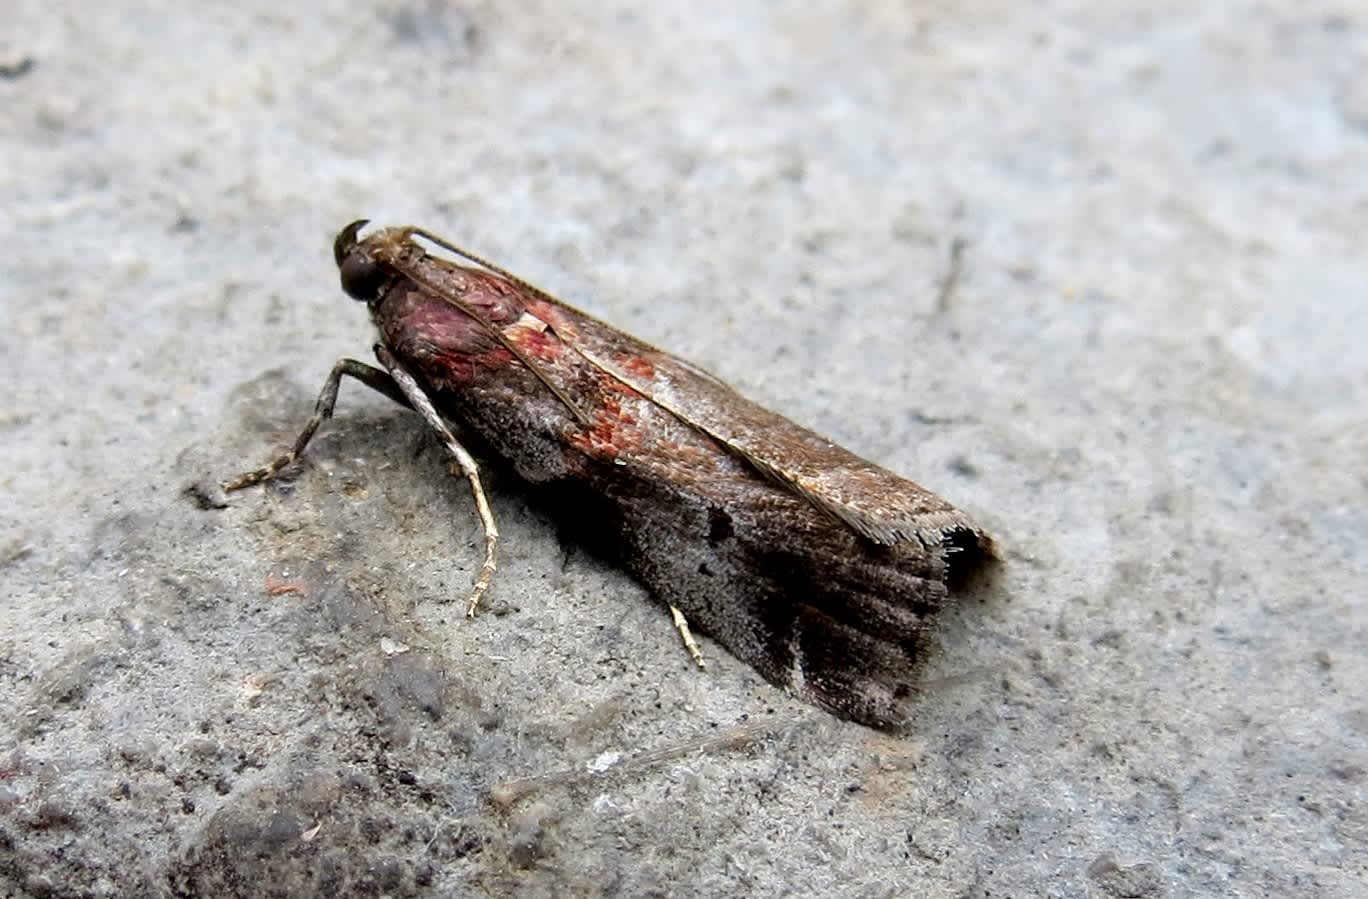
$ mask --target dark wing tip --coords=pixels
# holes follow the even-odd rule
[[[941,532],[940,545],[944,553],[946,567],[944,577],[947,588],[950,592],[960,592],[979,584],[990,575],[1000,561],[996,546],[992,538],[972,527],[961,527]]]

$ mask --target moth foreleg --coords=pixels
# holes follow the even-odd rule
[[[412,405],[398,385],[386,372],[353,359],[343,358],[334,365],[317,399],[314,411],[290,450],[260,468],[248,472],[221,484],[222,491],[232,492],[270,479],[301,456],[320,425],[332,417],[342,376],[349,376],[405,406]]]
[[[472,590],[467,609],[467,617],[473,617],[481,597],[491,584],[496,567],[496,547],[499,534],[479,476],[478,467],[473,457],[456,439],[417,380],[390,351],[382,345],[375,345],[376,356],[389,372],[389,376],[406,399],[408,405],[420,414],[439,436],[470,484],[485,536],[485,559],[480,573]]]

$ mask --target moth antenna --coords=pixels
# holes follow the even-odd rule
[[[472,252],[453,244],[438,236],[421,228],[414,227],[409,229],[407,233],[421,237],[460,258],[473,263],[512,282],[516,285],[532,293],[540,299],[559,304],[560,300],[551,294],[503,268]]]

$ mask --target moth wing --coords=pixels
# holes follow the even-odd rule
[[[718,379],[695,366],[586,316],[556,331],[591,363],[730,449],[767,476],[783,484],[869,540],[886,546],[915,538],[929,545],[943,543],[950,534],[969,532],[980,550],[991,553],[991,541],[957,508],[921,486],[870,463],[829,440],[749,400]]]

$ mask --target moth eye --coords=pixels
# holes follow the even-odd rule
[[[387,277],[385,270],[372,259],[363,253],[353,252],[342,260],[339,269],[341,284],[344,291],[355,300],[369,301],[375,298]]]

